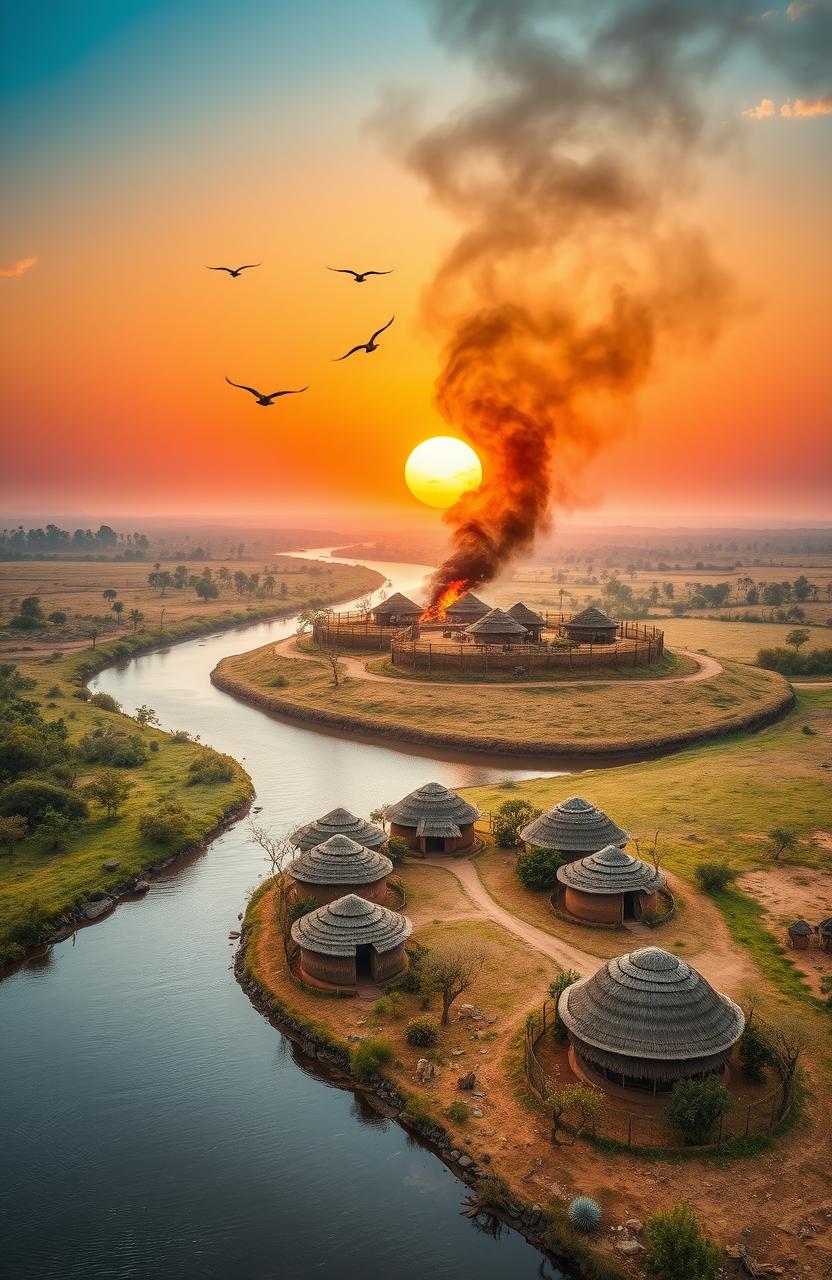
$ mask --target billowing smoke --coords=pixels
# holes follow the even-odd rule
[[[704,109],[714,75],[738,49],[769,55],[803,78],[797,89],[812,90],[829,48],[828,5],[808,6],[798,22],[771,11],[764,17],[751,17],[746,0],[427,0],[438,40],[473,60],[477,86],[466,105],[438,126],[419,129],[404,109],[385,108],[388,132],[436,201],[462,221],[462,230],[426,292],[425,313],[447,338],[436,401],[445,419],[468,438],[484,459],[486,482],[446,513],[452,529],[449,554],[432,581],[431,606],[436,613],[459,594],[489,581],[546,526],[554,498],[568,502],[575,468],[604,439],[605,397],[627,395],[644,382],[663,343],[711,341],[732,307],[733,287],[702,235],[681,218],[701,153],[724,142],[725,126],[712,127]]]

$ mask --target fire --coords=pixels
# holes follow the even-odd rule
[[[444,619],[447,609],[457,602],[468,588],[469,584],[467,579],[462,578],[451,582],[443,589],[436,600],[427,607],[420,617],[420,621],[439,621]]]

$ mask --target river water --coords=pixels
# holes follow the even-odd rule
[[[256,1013],[234,980],[229,932],[266,867],[242,820],[197,855],[155,878],[150,891],[20,970],[0,986],[0,1275],[23,1278],[106,1277],[140,1278],[357,1276],[365,1280],[536,1277],[541,1257],[514,1232],[494,1241],[459,1214],[464,1188],[437,1159],[412,1141],[396,1123],[375,1117],[351,1094],[311,1076],[290,1043]],[[165,728],[185,728],[244,762],[257,790],[258,820],[281,833],[340,804],[362,815],[432,779],[455,787],[541,772],[437,759],[344,740],[285,724],[231,699],[210,685],[209,673],[222,657],[289,635],[295,624],[287,619],[223,633],[140,657],[98,675],[92,686],[110,691],[129,712],[143,702],[155,708]],[[427,566],[367,562],[408,595],[418,591]]]

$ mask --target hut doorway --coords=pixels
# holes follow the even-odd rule
[[[372,954],[372,943],[358,944],[356,948],[355,958],[356,978],[373,978]]]
[[[630,892],[623,895],[623,918],[625,921],[630,920],[636,920],[640,918],[639,901],[639,895],[635,892]]]
[[[445,852],[445,837],[429,836],[424,837],[425,853],[441,853]]]

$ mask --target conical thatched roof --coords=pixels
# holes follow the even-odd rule
[[[789,935],[795,937],[804,936],[810,936],[813,932],[812,926],[804,918],[800,918],[787,928]]]
[[[571,617],[566,623],[567,627],[572,625],[590,628],[596,627],[601,628],[616,627],[616,622],[604,612],[596,607],[590,606]]]
[[[484,616],[491,608],[471,592],[466,592],[446,609],[446,615],[468,616],[472,618]]]
[[[479,810],[439,783],[431,782],[417,789],[395,804],[388,807],[386,814],[388,820],[401,826],[415,828],[418,835],[457,838],[461,835],[461,828],[471,824],[480,816]]]
[[[375,615],[410,614],[417,616],[421,614],[423,608],[400,592],[396,592],[383,601],[371,608],[370,612]]]
[[[510,616],[525,626],[540,627],[545,626],[545,619],[539,614],[534,611],[521,601],[515,604],[507,611]]]
[[[292,925],[292,937],[301,948],[321,954],[339,956],[353,956],[359,945],[372,944],[378,952],[390,951],[404,942],[413,930],[409,918],[353,894],[348,894],[303,916]]]
[[[481,637],[486,637],[490,635],[501,636],[510,635],[520,638],[528,635],[527,629],[507,612],[499,608],[493,608],[485,615],[465,628],[465,634]]]
[[[558,1011],[573,1040],[579,1041],[581,1052],[602,1066],[647,1079],[676,1079],[718,1066],[741,1035],[745,1021],[742,1011],[731,999],[713,989],[707,981],[685,961],[657,947],[647,947],[608,961],[591,977],[580,980],[565,990],[559,1001]]]
[[[370,849],[377,848],[386,842],[388,837],[385,832],[378,827],[354,815],[344,808],[338,807],[319,818],[298,828],[289,838],[290,842],[299,849],[304,850],[312,848],[335,835],[344,835]]]
[[[611,844],[597,852],[558,868],[557,877],[561,883],[581,892],[590,894],[613,895],[636,891],[654,893],[666,885],[666,877],[652,866],[639,859],[628,854],[619,846]]]
[[[819,933],[824,936],[832,936],[832,917],[822,919],[818,926]]]
[[[392,873],[393,863],[386,856],[368,848],[344,835],[334,835],[325,841],[303,852],[291,862],[288,868],[290,875],[296,880],[312,884],[327,884],[356,885],[373,883]]]
[[[522,839],[529,844],[556,850],[565,853],[588,854],[599,850],[611,844],[623,846],[629,838],[628,834],[616,825],[604,812],[581,797],[575,796],[563,801],[528,824],[520,833]]]

